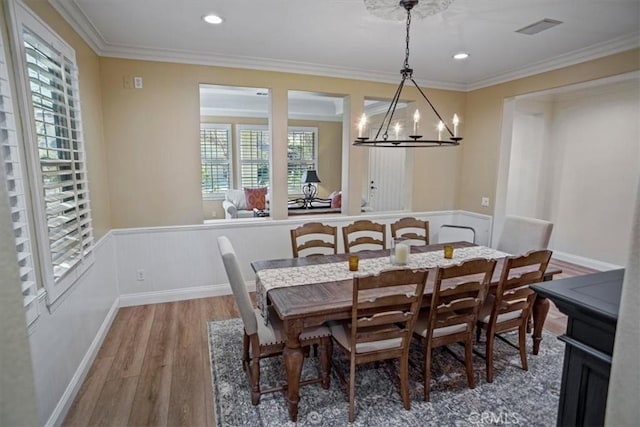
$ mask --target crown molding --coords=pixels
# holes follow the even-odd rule
[[[268,71],[292,73],[397,84],[399,80],[398,74],[362,70],[311,63],[254,57],[248,57],[152,48],[144,48],[121,45],[109,44],[73,0],[47,0],[93,50],[98,56],[139,60],[191,64],[235,68],[243,68]],[[467,92],[538,74],[640,47],[640,35],[636,33],[578,50],[565,55],[560,55],[550,59],[530,64],[524,67],[484,78],[475,82],[457,83],[424,79],[416,75],[415,79],[420,82],[421,86],[437,89]]]
[[[90,47],[95,53],[99,55],[105,50],[106,44],[104,38],[93,24],[79,7],[74,0],[65,1],[63,0],[49,0],[50,5],[55,9]]]
[[[542,73],[562,68],[640,47],[640,35],[636,33],[617,38],[609,41],[571,52],[570,54],[560,55],[550,59],[530,64],[525,67],[477,81],[466,85],[466,91],[471,91]]]

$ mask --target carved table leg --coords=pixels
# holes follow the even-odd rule
[[[288,386],[286,391],[290,420],[296,423],[297,419],[299,396],[299,386],[300,378],[304,357],[299,338],[300,334],[303,329],[303,322],[300,320],[287,320],[285,323],[285,332],[287,336],[287,342],[283,354]]]
[[[540,343],[542,339],[542,332],[545,321],[549,310],[550,304],[547,299],[537,295],[533,306],[533,321],[534,325],[533,336],[533,354],[537,355],[539,351]]]

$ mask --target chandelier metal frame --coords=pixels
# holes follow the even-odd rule
[[[373,139],[364,136],[356,138],[353,145],[361,146],[384,147],[428,147],[457,146],[463,138],[456,135],[451,130],[422,89],[418,85],[413,78],[413,70],[409,65],[409,54],[411,11],[418,2],[418,0],[400,0],[399,4],[407,11],[406,28],[406,40],[405,55],[403,67],[400,71],[402,78],[398,87],[386,112],[378,131]],[[443,125],[450,136],[448,140],[439,140],[422,139],[423,135],[408,135],[408,139],[393,139],[389,138],[389,131],[400,96],[407,80],[413,84]]]

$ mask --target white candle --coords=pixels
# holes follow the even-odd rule
[[[398,140],[399,138],[400,125],[397,121],[394,128],[395,130],[395,139]]]
[[[361,138],[362,138],[364,134],[364,130],[366,125],[366,115],[363,113],[359,122],[358,127],[358,137]]]
[[[409,251],[409,247],[407,244],[403,243],[398,243],[395,247],[395,260],[396,264],[403,265],[407,263]]]
[[[457,114],[454,114],[452,122],[453,122],[454,128],[454,137],[457,137],[458,131],[459,118],[458,118]]]
[[[419,111],[416,108],[416,110],[413,117],[414,120],[413,135],[418,135],[418,125],[420,117]]]
[[[438,126],[438,140],[441,141],[442,139],[441,135],[443,130],[444,130],[445,126],[443,122],[441,121],[439,121]]]

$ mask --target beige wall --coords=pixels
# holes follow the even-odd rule
[[[332,191],[341,189],[341,172],[342,122],[319,121],[309,120],[297,120],[289,119],[288,125],[294,127],[314,127],[318,129],[318,175],[322,182],[318,186],[319,197],[326,198]],[[235,124],[249,124],[268,125],[267,119],[256,118],[236,117],[204,116],[200,120],[205,123],[232,124],[232,134],[235,134]],[[222,206],[222,200],[202,200],[204,219],[224,218],[224,212]],[[234,173],[234,181],[239,183],[237,173]],[[237,152],[237,147],[233,146],[233,153]],[[233,137],[234,144],[237,139]],[[236,167],[233,172],[237,172]]]
[[[79,69],[80,92],[82,112],[83,133],[85,144],[94,234],[97,240],[112,228],[111,217],[111,209],[109,195],[107,151],[103,133],[103,120],[100,65],[99,57],[93,51],[75,32],[45,0],[25,0],[25,4],[40,17],[62,38],[75,49],[76,59]]]
[[[466,108],[466,128],[464,136],[462,158],[456,202],[456,208],[492,215],[494,211],[494,205],[497,177],[503,104],[504,99],[519,95],[554,88],[634,71],[640,69],[640,49],[633,50],[587,62],[490,87],[468,92]],[[480,201],[483,196],[491,197],[491,205],[487,208],[480,207]]]
[[[199,83],[240,86],[265,87],[273,91],[302,90],[344,96],[389,98],[393,93],[396,85],[322,77],[261,71],[108,58],[101,58],[104,122],[108,152],[113,226],[117,228],[127,227],[190,224],[202,222],[204,218],[200,191],[199,114]],[[417,153],[416,160],[425,164],[415,168],[417,199],[416,208],[447,208],[442,200],[453,199],[455,180],[436,184],[436,166],[444,167],[448,171],[458,171],[459,155],[431,160],[426,153]],[[444,115],[449,116],[464,109],[465,93],[435,90],[429,93]],[[124,89],[123,76],[142,76],[144,83],[143,89]],[[349,147],[350,163],[360,164],[365,161],[366,148]],[[321,165],[320,176],[323,180],[339,175],[331,171],[325,174]],[[415,90],[407,90],[405,97],[416,97]],[[353,119],[351,125],[355,128],[357,119]],[[440,162],[451,162],[450,168]],[[359,191],[353,195],[359,200]],[[426,105],[419,106],[426,111]],[[328,185],[323,191],[330,191]]]

